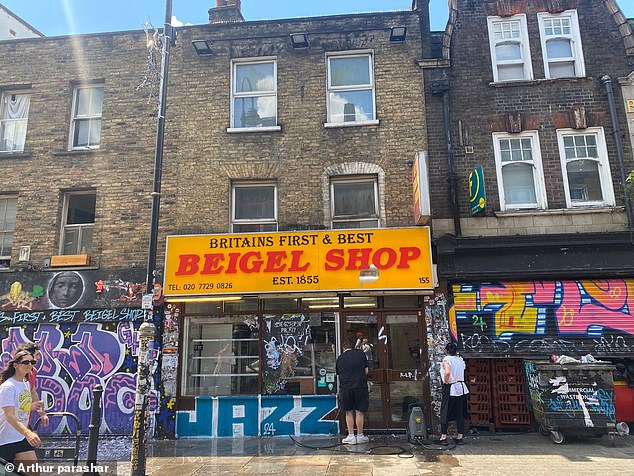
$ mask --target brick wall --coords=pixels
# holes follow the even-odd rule
[[[536,234],[555,231],[561,225],[561,232],[606,231],[606,214],[592,218],[574,219],[564,213],[547,215],[548,227],[516,225],[516,219],[494,218],[500,207],[494,155],[489,118],[517,111],[537,119],[549,209],[566,209],[561,167],[553,113],[569,111],[572,107],[583,106],[587,114],[602,118],[600,123],[605,132],[617,206],[624,205],[619,171],[606,98],[600,79],[605,74],[611,75],[615,81],[631,72],[634,58],[627,56],[621,34],[604,2],[587,0],[578,0],[577,7],[587,77],[571,79],[545,80],[538,23],[536,14],[542,1],[532,0],[517,3],[528,6],[526,10],[534,81],[492,85],[493,79],[487,27],[487,6],[496,3],[468,0],[457,0],[458,14],[451,42],[451,68],[426,72],[425,79],[427,94],[430,157],[438,171],[432,175],[432,204],[436,235],[453,231],[449,201],[446,197],[446,143],[440,131],[442,112],[440,100],[429,93],[432,79],[446,77],[451,81],[451,96],[452,136],[455,146],[456,171],[459,181],[459,197],[461,216],[465,219],[469,217],[467,175],[478,165],[483,165],[487,192],[487,212],[485,216],[470,219],[463,224],[472,230],[463,230],[464,236],[494,234]],[[610,212],[610,231],[625,229],[626,225],[622,210]],[[468,129],[472,154],[459,145],[458,120]],[[626,131],[627,127],[620,92],[615,84],[621,131]],[[627,170],[634,167],[631,150],[625,136]],[[538,211],[529,221],[540,220]],[[597,227],[587,228],[588,220]],[[487,224],[475,223],[479,220]]]

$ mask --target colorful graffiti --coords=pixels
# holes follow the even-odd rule
[[[65,309],[131,307],[140,307],[142,295],[145,291],[144,274],[142,270],[130,269],[119,272],[89,271],[25,272],[7,273],[0,277],[0,311],[31,311]]]
[[[136,382],[137,329],[140,322],[123,322],[101,323],[82,322],[65,324],[42,323],[35,326],[0,327],[2,339],[0,359],[4,367],[18,345],[28,342],[37,342],[42,350],[38,367],[37,388],[48,412],[71,412],[79,418],[82,430],[87,432],[92,404],[92,390],[97,383],[104,387],[101,433],[129,434],[132,429]],[[43,431],[59,433],[65,430],[74,431],[74,423],[62,418],[52,418],[50,427]],[[151,403],[152,412],[157,409],[157,394],[153,392]]]
[[[619,355],[634,351],[634,280],[620,279],[598,280],[541,281],[492,283],[464,283],[453,286],[454,309],[459,339],[465,354],[492,355],[529,354],[546,355],[552,353],[579,355],[590,353],[604,355]]]
[[[334,414],[336,407],[336,396],[257,396],[235,397],[197,397],[194,411],[178,411],[176,415],[176,437],[181,438],[235,437],[254,436],[272,436],[316,434],[338,434],[339,426]]]

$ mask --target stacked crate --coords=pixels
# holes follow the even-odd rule
[[[469,392],[468,402],[469,408],[469,422],[470,426],[483,426],[490,427],[492,422],[491,381],[491,371],[490,367],[491,363],[491,359],[465,359],[466,367],[466,381]]]
[[[492,368],[493,388],[493,411],[496,428],[514,428],[529,427],[531,423],[530,411],[527,404],[523,364],[521,359],[495,359],[491,361]]]

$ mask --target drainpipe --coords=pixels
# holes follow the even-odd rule
[[[626,185],[626,174],[624,162],[624,151],[621,136],[614,94],[611,77],[608,75],[601,76],[601,81],[605,88],[607,97],[610,115],[612,123],[612,134],[615,145],[618,160],[625,200],[625,207],[628,219],[628,224],[630,229],[634,229],[634,213],[632,207],[632,203],[630,199],[634,197],[630,197]]]
[[[454,227],[456,237],[462,237],[461,229],[457,187],[458,178],[455,171],[454,156],[454,148],[451,133],[451,119],[449,89],[449,81],[443,80],[441,81],[435,81],[432,83],[431,92],[434,95],[441,95],[443,107],[444,130],[447,144],[448,178]]]

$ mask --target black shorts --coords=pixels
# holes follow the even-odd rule
[[[20,441],[3,445],[0,445],[0,458],[1,458],[8,462],[13,462],[17,454],[32,451],[34,451],[34,449],[28,442],[25,438]]]
[[[366,413],[369,407],[369,395],[367,386],[358,388],[348,389],[340,388],[339,395],[339,403],[342,411],[348,411],[357,410]]]

